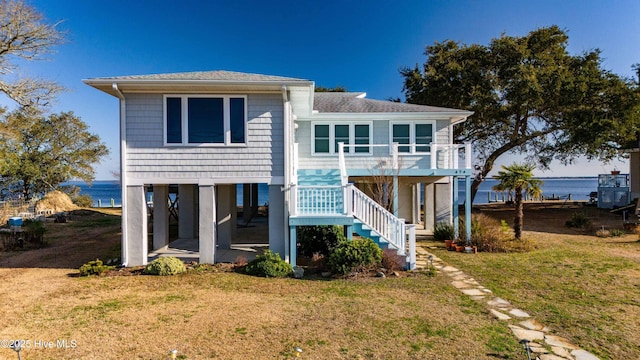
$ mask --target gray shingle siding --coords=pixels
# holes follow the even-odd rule
[[[163,146],[163,94],[128,94],[126,104],[127,162],[127,172],[129,177],[142,179],[153,178],[213,178],[252,177],[280,177],[284,175],[283,116],[282,96],[278,94],[249,94],[247,98],[248,116],[246,147],[231,147],[219,146],[215,147]]]

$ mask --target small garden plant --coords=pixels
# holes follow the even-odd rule
[[[371,239],[365,238],[358,238],[350,241],[342,241],[334,248],[329,258],[329,264],[333,273],[343,274],[347,274],[355,270],[366,269],[378,266],[382,260],[383,252]]]
[[[574,228],[586,228],[590,226],[591,224],[591,220],[587,218],[585,214],[580,212],[576,212],[572,214],[571,219],[567,220],[565,224],[566,224],[567,227]]]
[[[161,257],[154,260],[145,267],[143,271],[144,274],[153,275],[158,275],[162,276],[173,275],[185,272],[186,270],[184,263],[179,259],[175,257]]]
[[[82,265],[79,269],[80,276],[101,275],[108,271],[112,270],[116,267],[112,266],[104,265],[100,259],[96,259],[95,261],[91,261],[87,263]]]
[[[434,239],[439,241],[450,240],[455,239],[455,233],[453,225],[447,222],[438,222],[435,226],[433,230],[433,235]]]
[[[289,277],[293,272],[292,266],[281,258],[278,253],[274,253],[270,250],[266,250],[262,255],[258,255],[255,259],[248,263],[245,268],[245,272],[250,275],[265,277]]]

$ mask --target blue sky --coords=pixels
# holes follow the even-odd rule
[[[366,91],[370,98],[383,99],[402,96],[402,81],[398,69],[425,62],[424,49],[426,45],[449,39],[465,43],[486,43],[503,33],[516,36],[523,35],[536,28],[556,24],[569,32],[569,51],[574,54],[597,48],[601,49],[605,68],[629,77],[633,75],[631,65],[640,62],[640,1],[380,1],[376,0],[360,1],[242,1],[88,0],[27,0],[51,22],[62,21],[59,27],[68,34],[66,43],[56,48],[49,61],[24,63],[17,75],[41,76],[58,82],[68,89],[56,102],[52,111],[73,111],[89,124],[92,131],[99,134],[112,151],[111,157],[97,167],[97,179],[112,179],[111,171],[118,171],[118,100],[81,83],[82,79],[95,77],[206,70],[227,70],[296,77],[313,80],[320,86],[343,86],[352,91]],[[581,161],[572,167],[554,165],[552,172],[536,172],[541,176],[571,176],[594,175],[610,170],[615,166],[626,169],[626,164],[603,164]],[[6,98],[0,97],[0,104],[12,105]],[[510,164],[511,158],[502,161]]]

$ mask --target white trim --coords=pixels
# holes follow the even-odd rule
[[[333,121],[338,120],[347,121],[370,120],[377,121],[375,120],[409,121],[432,120],[436,120],[452,122],[459,122],[465,120],[469,116],[473,114],[472,112],[462,111],[458,112],[452,111],[450,112],[405,112],[383,113],[315,113],[310,116],[299,116],[297,120],[300,121]]]
[[[360,121],[355,120],[351,121],[311,121],[311,140],[310,144],[311,148],[311,155],[320,157],[325,156],[333,156],[339,153],[335,148],[335,125],[345,125],[349,126],[349,142],[345,143],[345,147],[349,147],[349,151],[345,152],[345,156],[369,156],[373,155],[372,144],[373,146],[373,121]],[[321,152],[319,153],[315,151],[315,125],[329,125],[329,152],[327,153]],[[369,129],[369,135],[368,152],[356,152],[355,135],[355,125],[367,125]],[[366,144],[360,144],[359,147],[364,147]]]
[[[193,93],[189,94],[163,94],[163,147],[248,147],[248,97],[246,94],[242,95],[236,94],[202,94]],[[224,142],[220,143],[188,143],[188,98],[200,98],[223,99],[223,130]],[[181,143],[167,143],[167,98],[181,98]],[[244,99],[244,142],[240,143],[231,143],[231,127],[230,98],[240,98]]]
[[[409,125],[409,144],[399,144],[398,147],[409,147],[409,152],[402,152],[398,151],[398,155],[427,155],[431,153],[431,151],[427,152],[421,152],[415,151],[416,147],[431,146],[427,144],[416,144],[416,133],[415,129],[416,125],[431,125],[432,129],[432,139],[431,143],[436,144],[436,121],[432,120],[427,120],[423,121],[389,121],[389,143],[392,144],[394,143],[393,138],[393,125]]]
[[[190,184],[213,185],[211,184],[219,185],[219,184],[223,185],[243,183],[265,183],[271,185],[284,185],[284,176],[262,177],[252,177],[222,177],[200,178],[161,178],[157,177],[147,178],[127,178],[126,182],[128,186],[140,186],[150,184]]]

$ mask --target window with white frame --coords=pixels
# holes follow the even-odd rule
[[[244,145],[246,140],[247,106],[246,96],[208,95],[165,95],[164,103],[165,145],[200,145],[204,144],[219,145]]]
[[[345,154],[371,154],[371,146],[372,132],[372,124],[369,122],[342,122],[338,123],[326,122],[314,122],[312,125],[312,150],[313,154],[337,154],[339,151],[339,143],[341,142],[345,144],[344,148]]]
[[[433,130],[434,126],[433,122],[392,122],[390,125],[390,142],[399,144],[398,149],[398,153],[430,153],[430,145],[433,141]],[[415,146],[410,145],[415,144]]]

